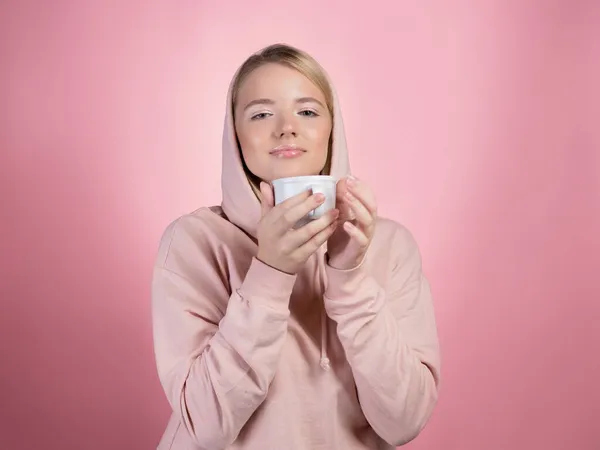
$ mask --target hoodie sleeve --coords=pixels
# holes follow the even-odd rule
[[[437,401],[440,375],[440,364],[438,338],[429,283],[422,272],[420,253],[412,236],[404,227],[397,227],[392,241],[390,278],[385,289],[369,273],[364,263],[351,270],[337,270],[327,265],[328,285],[325,294],[325,304],[328,314],[337,324],[337,331],[353,373],[360,403],[366,418],[377,434],[391,445],[403,445],[416,437],[429,419]]]
[[[218,259],[210,239],[203,237],[196,230],[193,237],[173,224],[163,237],[152,281],[152,314],[155,355],[159,378],[171,406],[181,424],[201,449],[220,449],[228,447],[238,435],[241,429],[265,398],[277,367],[279,356],[287,332],[288,302],[296,277],[276,270],[253,258],[241,285],[230,289],[227,277],[218,268]]]

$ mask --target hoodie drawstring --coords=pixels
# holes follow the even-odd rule
[[[330,370],[330,361],[327,355],[327,334],[328,330],[327,323],[327,316],[324,310],[322,310],[321,317],[321,351],[320,366],[325,370]]]
[[[330,360],[327,353],[328,339],[327,340],[328,332],[328,328],[327,323],[328,319],[324,304],[321,310],[321,333],[320,364],[321,368],[327,371],[330,369]],[[323,268],[325,251],[321,252],[321,257],[317,258],[317,279],[320,281],[321,293],[325,291],[326,276],[324,266]]]

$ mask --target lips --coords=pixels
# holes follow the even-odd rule
[[[270,153],[272,155],[279,158],[293,158],[301,155],[307,151],[301,147],[293,146],[280,146],[273,149]]]

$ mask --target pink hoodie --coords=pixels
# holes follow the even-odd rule
[[[278,271],[257,260],[256,228],[260,217],[260,205],[244,174],[233,128],[230,86],[223,138],[222,204],[183,215],[168,226],[161,240],[153,275],[152,308],[156,362],[160,379],[173,412],[157,449],[190,450],[245,449],[249,450],[390,449],[414,439],[426,424],[437,401],[440,363],[437,333],[429,284],[422,272],[420,254],[412,235],[403,225],[380,217],[369,252],[360,267],[347,271],[333,269],[324,262],[324,247],[295,277]],[[341,112],[335,95],[333,135],[332,175],[338,179],[350,173]]]

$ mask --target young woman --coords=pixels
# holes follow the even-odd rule
[[[153,274],[152,305],[156,360],[159,377],[173,412],[158,448],[178,450],[254,449],[258,450],[315,449],[390,449],[414,439],[427,423],[437,401],[440,363],[437,332],[429,284],[422,272],[419,250],[410,232],[403,225],[378,216],[374,194],[366,183],[351,177],[341,113],[330,79],[316,61],[304,52],[285,45],[273,45],[251,56],[236,72],[228,93],[223,141],[222,206],[201,208],[170,223],[162,238]],[[329,174],[339,180],[336,210],[297,229],[292,225],[323,201],[318,194],[302,193],[274,207],[271,181],[285,176]]]

